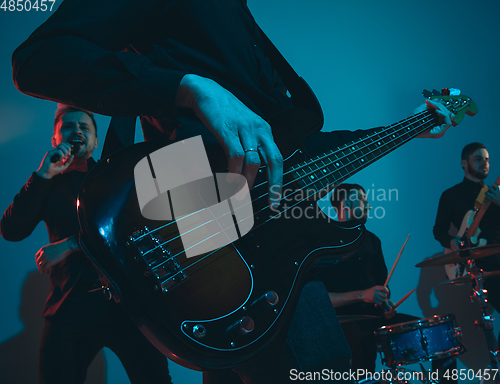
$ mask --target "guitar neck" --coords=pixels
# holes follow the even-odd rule
[[[297,165],[289,169],[290,174],[299,187],[307,190],[305,198],[321,195],[369,165],[380,159],[435,125],[435,118],[432,113],[426,110],[389,126],[382,128],[359,140],[350,143],[317,157]]]
[[[466,235],[466,236],[469,240],[477,231],[480,223],[483,217],[491,202],[491,200],[487,199],[486,198],[478,212],[475,214],[473,222],[471,224],[467,230]]]
[[[465,235],[467,239],[469,239],[476,234],[477,231],[480,223],[489,206],[491,202],[491,200],[487,198],[486,197],[481,207],[476,213],[474,217],[473,221],[467,230],[467,231]],[[499,185],[500,183],[500,176],[499,176],[494,184],[495,185]]]

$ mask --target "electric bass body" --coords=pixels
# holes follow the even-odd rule
[[[336,262],[346,258],[362,244],[365,234],[364,226],[356,221],[340,223],[330,219],[319,210],[314,201],[306,199],[279,215],[267,208],[267,198],[257,199],[263,192],[267,192],[267,183],[251,191],[254,215],[254,226],[250,232],[233,243],[207,254],[186,258],[176,221],[150,221],[141,215],[134,180],[134,167],[141,159],[163,146],[149,142],[136,144],[113,154],[105,161],[100,161],[90,172],[79,196],[79,218],[81,226],[81,243],[116,300],[122,303],[134,322],[149,340],[170,359],[192,369],[230,367],[246,361],[267,345],[292,315],[307,269],[317,260],[325,259]],[[301,151],[297,151],[285,161],[285,168],[304,160]],[[260,173],[256,185],[265,180],[265,171]]]
[[[356,220],[340,223],[327,217],[316,207],[315,198],[436,125],[436,115],[431,111],[425,110],[389,126],[376,129],[363,137],[305,161],[299,149],[304,135],[322,125],[322,117],[306,108],[296,108],[276,116],[270,123],[276,144],[285,158],[284,194],[279,209],[271,210],[267,205],[268,187],[263,169],[251,191],[254,223],[250,232],[232,243],[214,251],[189,258],[185,256],[177,221],[146,220],[141,214],[134,178],[134,166],[148,155],[162,147],[164,143],[141,143],[117,152],[97,164],[89,173],[79,196],[78,212],[81,228],[81,244],[99,272],[104,283],[124,306],[137,326],[155,346],[171,359],[189,368],[218,368],[235,366],[251,358],[268,344],[291,317],[307,271],[316,261],[340,262],[362,246],[366,234],[364,226]],[[455,114],[453,125],[458,124],[466,114],[473,115],[478,111],[474,103],[468,96],[438,96],[430,97],[439,101]],[[214,136],[203,139],[213,173],[226,169],[225,158],[217,144],[214,151],[209,145]]]

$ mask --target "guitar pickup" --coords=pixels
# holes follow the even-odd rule
[[[127,243],[130,247],[134,247],[136,252],[133,260],[146,262],[146,269],[144,273],[145,277],[153,276],[156,281],[154,288],[164,293],[168,292],[189,278],[175,256],[173,256],[167,244],[158,231],[145,226],[144,228],[133,233],[128,239]]]

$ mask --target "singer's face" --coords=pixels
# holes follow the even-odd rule
[[[84,160],[92,156],[93,150],[97,147],[98,141],[96,134],[96,130],[92,120],[88,114],[84,112],[77,111],[75,112],[69,112],[61,116],[60,122],[56,125],[54,132],[53,142],[56,146],[63,142],[72,142],[77,141],[81,143],[78,153],[74,153],[76,159]]]

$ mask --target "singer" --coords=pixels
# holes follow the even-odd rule
[[[4,214],[0,224],[1,234],[6,240],[19,241],[29,236],[40,221],[45,221],[51,243],[44,246],[36,253],[36,262],[39,272],[50,274],[51,290],[42,314],[46,318],[40,345],[39,367],[40,383],[83,383],[88,367],[101,348],[108,347],[118,356],[127,372],[132,383],[171,383],[167,360],[140,332],[120,305],[111,300],[107,300],[100,289],[101,285],[96,271],[80,248],[78,240],[79,228],[76,206],[77,195],[87,173],[95,164],[92,154],[98,144],[96,126],[92,113],[60,104],[56,112],[52,142],[54,149],[47,152],[38,170],[34,172]],[[61,157],[54,163],[49,160],[56,155]]]
[[[70,166],[73,160],[77,163],[85,162],[92,156],[93,150],[98,146],[97,131],[97,127],[93,114],[78,110],[66,105],[59,104],[55,117],[52,141],[53,150],[48,152],[44,158],[37,172],[42,178],[48,170],[47,176],[51,179],[50,173],[58,172],[56,174],[63,172]],[[84,114],[84,118],[80,119],[76,118],[76,114],[65,115],[72,112]],[[50,163],[58,165],[62,169],[57,169],[51,168],[51,164],[45,162],[50,158]],[[65,116],[65,121],[60,120]],[[72,120],[67,116],[73,116]]]

